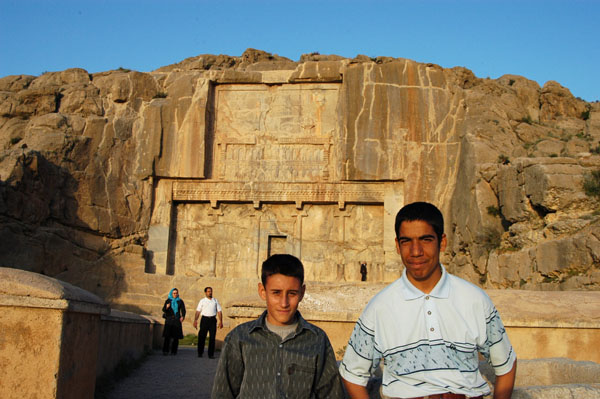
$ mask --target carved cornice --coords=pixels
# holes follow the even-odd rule
[[[384,203],[384,185],[380,183],[356,183],[350,182],[328,183],[289,183],[267,182],[221,182],[175,181],[173,185],[172,197],[174,201],[183,202],[210,202],[215,208],[219,202],[244,202],[253,203],[255,207],[259,207],[261,202],[291,202],[296,203],[297,207],[301,209],[303,203],[336,203],[343,209],[346,203]]]

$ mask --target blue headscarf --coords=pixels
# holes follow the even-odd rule
[[[177,288],[173,288],[169,293],[168,297],[171,301],[171,306],[175,315],[176,315],[179,310],[179,303],[180,299],[179,297],[175,298],[174,298],[172,294],[174,290],[177,290]]]

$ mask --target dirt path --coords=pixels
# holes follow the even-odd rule
[[[107,399],[129,399],[133,398],[142,399],[164,398],[191,399],[209,399],[212,387],[213,380],[220,352],[215,352],[215,359],[208,359],[206,352],[202,358],[197,358],[197,351],[195,347],[180,347],[177,356],[163,356],[160,351],[154,351],[152,355],[148,356],[146,361],[128,377],[116,384],[114,389],[107,395]]]

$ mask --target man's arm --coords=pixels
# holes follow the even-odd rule
[[[194,319],[193,324],[194,328],[197,328],[197,325],[199,317],[201,313],[200,311],[197,311],[196,310]]]
[[[223,328],[222,315],[222,311],[220,311],[217,313],[218,317],[218,328]]]
[[[350,382],[342,378],[343,383],[349,396],[349,399],[369,399],[368,391],[367,391],[366,387],[356,384]]]
[[[494,392],[493,399],[510,399],[512,394],[515,380],[516,376],[517,364],[516,358],[512,368],[507,374],[496,376],[496,380],[494,386]]]

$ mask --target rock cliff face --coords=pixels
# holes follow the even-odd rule
[[[600,289],[600,203],[582,188],[600,166],[600,104],[583,102],[554,81],[541,86],[525,78],[508,74],[496,80],[478,78],[465,68],[448,69],[404,59],[305,55],[297,62],[249,48],[241,57],[200,55],[146,74],[122,69],[94,74],[78,68],[35,76],[9,76],[0,78],[0,265],[43,273],[74,283],[128,309],[150,311],[174,284],[197,299],[204,285],[213,285],[233,296],[247,288],[254,290],[261,261],[272,252],[291,252],[302,258],[310,281],[360,281],[360,263],[368,264],[367,281],[386,282],[398,277],[403,268],[394,248],[393,217],[402,204],[424,199],[439,205],[446,217],[450,244],[443,259],[450,271],[487,288],[557,289]]]

